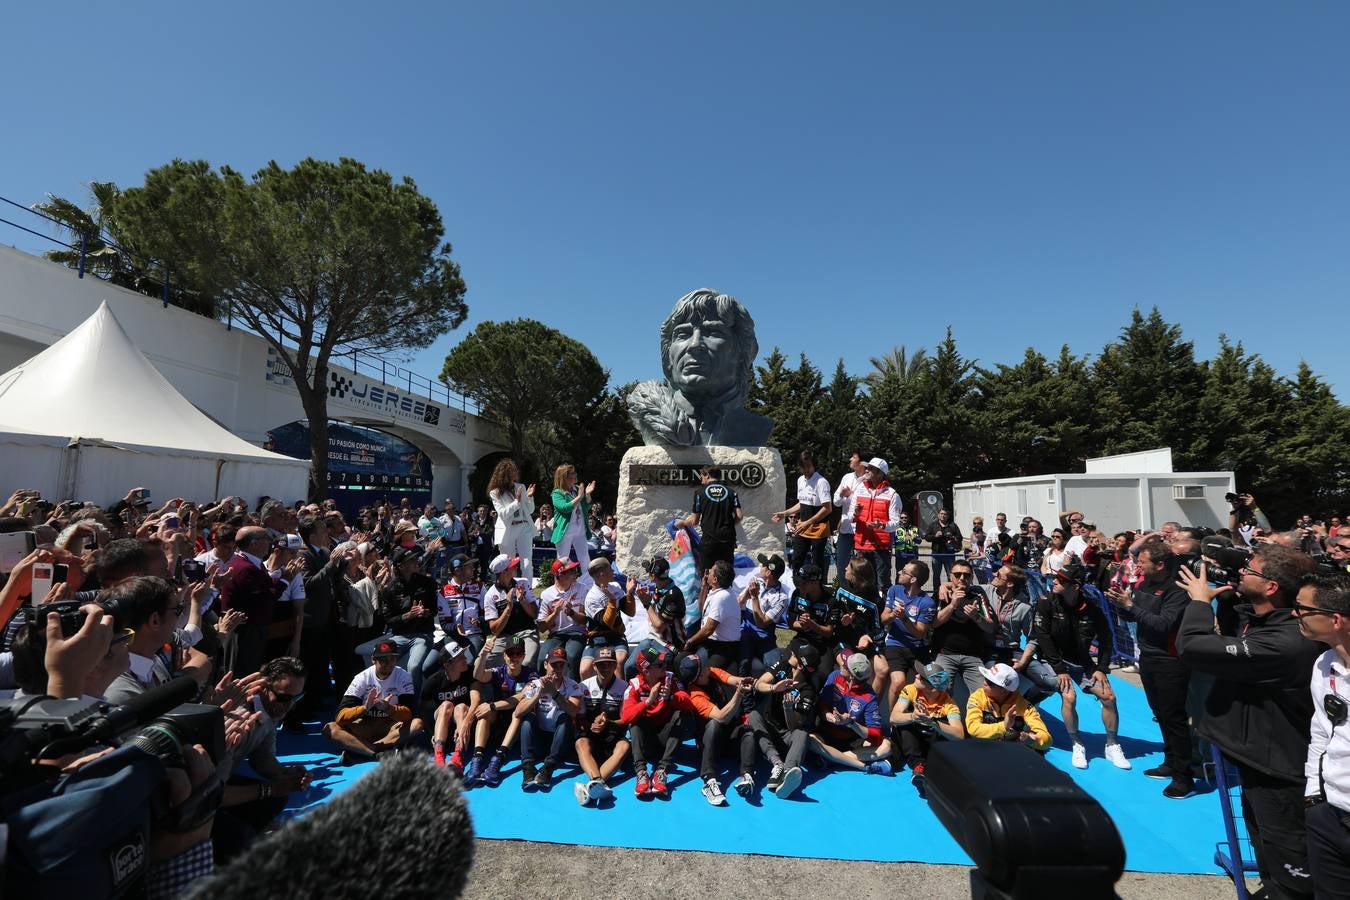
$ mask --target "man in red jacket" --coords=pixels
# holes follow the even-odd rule
[[[247,616],[245,623],[237,627],[226,649],[226,669],[241,677],[259,670],[264,660],[268,628],[272,621],[273,604],[288,584],[266,571],[263,560],[268,554],[271,541],[266,528],[253,526],[240,529],[236,535],[236,553],[230,560],[228,574],[221,587],[221,607],[225,612],[236,608]]]
[[[673,754],[679,743],[680,712],[698,713],[697,707],[669,671],[670,653],[657,647],[647,647],[639,657],[637,675],[629,682],[620,716],[621,724],[630,727],[631,748],[636,776],[635,795],[640,799],[649,799],[653,796],[668,798],[667,772]],[[647,759],[659,749],[659,759],[654,772],[649,774]]]
[[[852,509],[854,524],[854,556],[863,556],[872,562],[876,574],[878,591],[884,597],[891,584],[891,565],[893,537],[899,523],[901,504],[899,496],[887,481],[889,465],[883,458],[875,457],[866,462],[864,480],[854,488]]]

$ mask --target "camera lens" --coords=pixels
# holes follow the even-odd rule
[[[162,721],[151,723],[124,743],[137,747],[158,758],[167,765],[182,765],[182,758],[181,754],[182,742],[176,730],[170,725]]]

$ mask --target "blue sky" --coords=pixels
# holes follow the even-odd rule
[[[252,172],[269,161],[347,155],[415,181],[439,205],[469,288],[470,322],[414,357],[418,371],[435,375],[447,349],[477,321],[533,316],[587,343],[618,382],[659,375],[655,327],[682,293],[706,285],[740,296],[757,319],[761,347],[806,353],[828,371],[840,356],[855,373],[895,344],[932,347],[951,324],[963,352],[987,364],[1016,361],[1026,346],[1094,354],[1120,330],[1132,307],[1156,305],[1210,356],[1224,331],[1289,375],[1304,358],[1346,397],[1350,384],[1344,300],[1350,287],[1350,53],[1350,7],[1342,3],[604,3],[240,3],[27,4],[6,9],[6,137],[0,144],[0,195],[31,204],[48,192],[83,198],[88,180],[138,184],[146,169],[183,156]],[[0,224],[0,241],[32,250],[39,243]]]

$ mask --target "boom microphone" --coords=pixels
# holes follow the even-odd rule
[[[434,766],[423,754],[405,753],[388,759],[332,801],[263,838],[215,875],[197,882],[187,900],[257,900],[264,897],[285,897],[289,900],[366,900],[374,896],[405,898],[455,898],[461,894],[473,861],[474,839],[472,823],[456,776],[446,769]]]

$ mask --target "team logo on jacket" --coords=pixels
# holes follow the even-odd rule
[[[859,714],[862,708],[860,702],[856,700],[850,700],[847,705],[850,715],[855,716]]]
[[[705,494],[712,502],[720,502],[726,498],[728,489],[724,485],[718,484],[710,484],[705,489]]]

